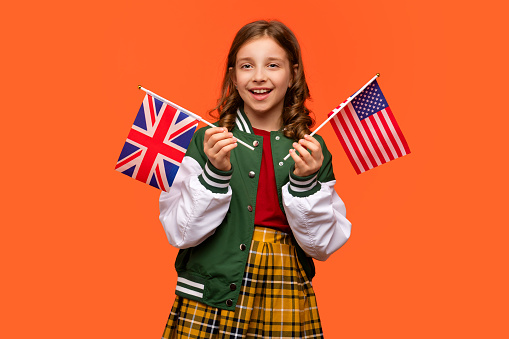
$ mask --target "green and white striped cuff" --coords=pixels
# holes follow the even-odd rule
[[[233,171],[233,167],[228,171],[223,171],[216,168],[208,161],[207,162],[202,173],[199,177],[200,182],[208,189],[214,193],[222,193],[224,194],[228,192],[229,183],[232,176]]]
[[[293,196],[302,197],[310,196],[321,189],[321,184],[317,181],[318,172],[304,177],[298,176],[293,173],[296,166],[292,166],[290,170],[289,179],[290,179],[289,186],[289,191]]]

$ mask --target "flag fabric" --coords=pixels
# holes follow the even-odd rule
[[[409,147],[376,80],[369,85],[331,119],[331,123],[351,163],[358,174],[410,153]],[[341,105],[329,113],[329,117],[340,109]]]
[[[169,191],[198,124],[197,120],[150,95],[146,94],[117,162],[115,169],[120,172],[161,190]]]

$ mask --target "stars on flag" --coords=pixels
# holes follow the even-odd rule
[[[367,86],[366,88],[362,93],[352,100],[352,104],[354,107],[360,120],[365,119],[383,109],[389,106],[379,87],[376,81]]]

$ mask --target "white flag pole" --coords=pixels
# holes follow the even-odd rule
[[[216,126],[215,126],[198,115],[195,114],[182,107],[181,107],[170,101],[152,92],[141,86],[138,86],[138,88],[144,91],[154,97],[155,97],[161,101],[174,108],[181,111],[190,116],[202,122],[203,122],[211,127],[218,127]],[[248,144],[237,138],[237,142],[254,151],[254,147],[253,147]]]
[[[331,111],[335,112],[327,118],[320,126],[313,131],[310,135],[311,136],[315,135],[323,126],[333,118],[335,117],[337,113],[338,113],[359,94],[377,78],[381,75],[378,72],[372,79],[368,81],[365,85],[337,107]],[[284,158],[285,162],[290,156],[290,154],[289,154]]]

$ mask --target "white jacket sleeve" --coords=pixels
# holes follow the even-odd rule
[[[159,218],[163,226],[170,244],[178,248],[186,248],[196,246],[212,235],[223,220],[229,208],[232,192],[229,186],[229,176],[220,171],[211,169],[208,162],[203,169],[198,162],[189,156],[185,156],[169,193],[163,191],[159,198],[160,214]]]
[[[316,182],[316,176],[314,186],[311,180],[304,185],[313,188],[319,188],[314,194],[297,196],[293,191],[297,191],[302,192],[292,179],[282,188],[283,198],[283,204],[289,224],[296,239],[303,250],[311,257],[321,261],[326,260],[331,254],[337,250],[350,238],[351,224],[346,218],[346,210],[343,202],[334,189],[335,180],[324,183]]]

